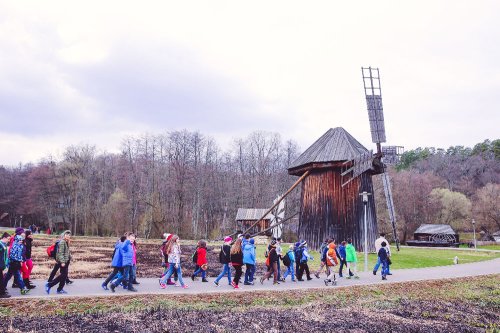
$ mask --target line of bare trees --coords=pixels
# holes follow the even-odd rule
[[[157,237],[168,229],[188,238],[197,237],[216,238],[226,233],[235,231],[235,215],[238,207],[255,208],[269,208],[276,196],[285,192],[297,178],[287,174],[287,168],[300,153],[298,146],[292,141],[284,141],[278,133],[255,132],[244,138],[237,139],[224,152],[213,139],[200,133],[183,130],[159,135],[145,134],[141,136],[124,138],[120,154],[98,153],[97,148],[87,145],[69,146],[59,160],[49,157],[37,164],[28,164],[14,168],[0,167],[0,223],[12,226],[34,224],[52,228],[70,228],[75,234],[98,235],[116,235],[128,230],[134,230],[144,237]],[[400,238],[403,242],[410,238],[414,230],[422,223],[450,223],[458,232],[472,229],[471,220],[475,219],[478,229],[491,233],[500,230],[500,140],[486,141],[471,148],[458,146],[447,149],[421,148],[405,152],[399,164],[390,170]],[[391,231],[380,179],[376,176],[374,181],[379,230]],[[287,216],[298,212],[300,193],[298,189],[287,200]]]
[[[13,168],[0,167],[0,213],[8,212],[11,225],[17,223],[42,225],[52,228],[70,228],[75,234],[98,235],[119,234],[126,230],[135,230],[145,237],[159,236],[167,230],[176,232],[186,237],[217,237],[226,231],[234,231],[235,225],[234,218],[238,207],[257,208],[268,208],[276,196],[284,191],[295,179],[287,174],[286,168],[298,155],[298,146],[292,141],[284,141],[278,133],[254,132],[246,138],[237,139],[227,151],[222,151],[214,140],[197,132],[183,130],[159,135],[146,134],[138,137],[129,137],[123,140],[120,154],[98,153],[95,147],[85,145],[68,147],[59,161],[49,158],[35,165],[30,164]]]

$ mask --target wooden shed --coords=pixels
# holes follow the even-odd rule
[[[265,214],[268,209],[250,208],[238,208],[236,219],[237,227],[241,230],[245,230],[251,226]],[[248,232],[253,234],[261,231],[266,229],[270,227],[271,219],[273,217],[269,214]]]
[[[301,198],[301,205],[298,236],[308,242],[312,247],[317,249],[325,238],[333,237],[339,242],[351,238],[355,247],[359,251],[363,251],[364,243],[364,209],[362,200],[359,194],[364,191],[373,193],[372,175],[377,173],[371,169],[365,172],[344,186],[341,173],[346,167],[345,163],[352,160],[361,154],[365,154],[369,151],[343,128],[338,127],[329,130],[314,143],[292,163],[288,170],[289,174],[299,176],[309,170],[310,174],[302,181]],[[375,207],[373,195],[371,195],[367,204],[368,246],[370,251],[375,251],[374,242],[378,233]]]
[[[414,233],[414,240],[407,241],[407,245],[412,246],[447,247],[451,246],[454,247],[459,247],[459,235],[452,229],[450,225],[442,224],[421,224]]]

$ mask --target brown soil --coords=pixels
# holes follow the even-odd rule
[[[55,316],[36,318],[14,318],[11,323],[11,332],[159,332],[308,332],[319,330],[325,332],[337,331],[360,332],[485,332],[485,327],[498,328],[500,318],[497,311],[481,309],[471,304],[450,304],[439,302],[412,301],[399,303],[393,308],[368,309],[356,306],[343,307],[330,304],[314,304],[302,308],[280,309],[272,308],[252,309],[248,311],[212,309],[208,310],[174,309],[155,308],[147,311]]]
[[[71,246],[72,261],[70,267],[70,278],[104,278],[111,272],[111,263],[115,242],[112,238],[84,237],[76,237],[72,239]],[[160,276],[163,270],[161,266],[161,256],[160,252],[161,240],[139,240],[137,253],[138,267],[137,274],[139,278],[146,277],[150,278]],[[32,279],[47,279],[54,264],[54,260],[46,255],[46,248],[52,244],[55,238],[51,237],[37,235],[33,245],[33,255],[35,266],[32,275]],[[207,248],[207,254],[209,265],[207,273],[210,278],[216,276],[221,272],[222,266],[219,262],[219,256],[220,246],[209,246]],[[182,262],[183,276],[190,276],[195,269],[195,265],[192,261],[191,257],[195,249],[195,245],[181,245],[182,255]],[[263,274],[263,267],[257,267],[257,274]]]

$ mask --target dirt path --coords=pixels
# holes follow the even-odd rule
[[[335,288],[361,285],[386,284],[396,282],[404,282],[478,276],[500,273],[500,258],[492,260],[458,265],[426,268],[397,270],[393,271],[393,275],[388,277],[388,281],[382,281],[379,274],[375,276],[371,273],[360,273],[360,279],[340,279],[337,286],[327,288]],[[141,284],[137,286],[138,294],[199,294],[219,292],[242,292],[264,290],[296,290],[316,288],[326,288],[323,281],[324,273],[319,280],[314,277],[312,281],[296,282],[287,281],[278,285],[273,285],[271,281],[266,281],[262,286],[257,280],[254,286],[247,286],[241,285],[239,290],[235,291],[231,286],[227,285],[227,279],[221,280],[220,287],[216,287],[212,282],[215,278],[210,278],[207,284],[200,281],[192,281],[188,275],[184,280],[190,288],[184,289],[171,286],[164,290],[159,288],[158,279],[140,279]],[[37,288],[32,290],[29,295],[21,296],[18,289],[14,290],[9,288],[10,294],[16,298],[43,298],[105,296],[131,295],[132,293],[121,288],[117,288],[115,293],[101,289],[102,279],[80,279],[65,288],[67,295],[57,295],[55,286],[52,290],[50,295],[46,294],[44,288],[45,281],[38,280],[34,282]]]

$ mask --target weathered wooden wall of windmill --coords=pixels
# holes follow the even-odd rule
[[[319,169],[313,170],[302,183],[301,202],[301,209],[299,221],[299,238],[306,240],[311,247],[317,250],[325,238],[334,237],[338,242],[352,238],[354,247],[359,251],[363,251],[364,245],[364,207],[359,193],[365,191],[373,193],[373,185],[371,176],[366,172],[343,187],[339,168],[333,169]],[[367,206],[368,246],[369,251],[375,251],[374,242],[378,234],[374,199],[371,195]]]

